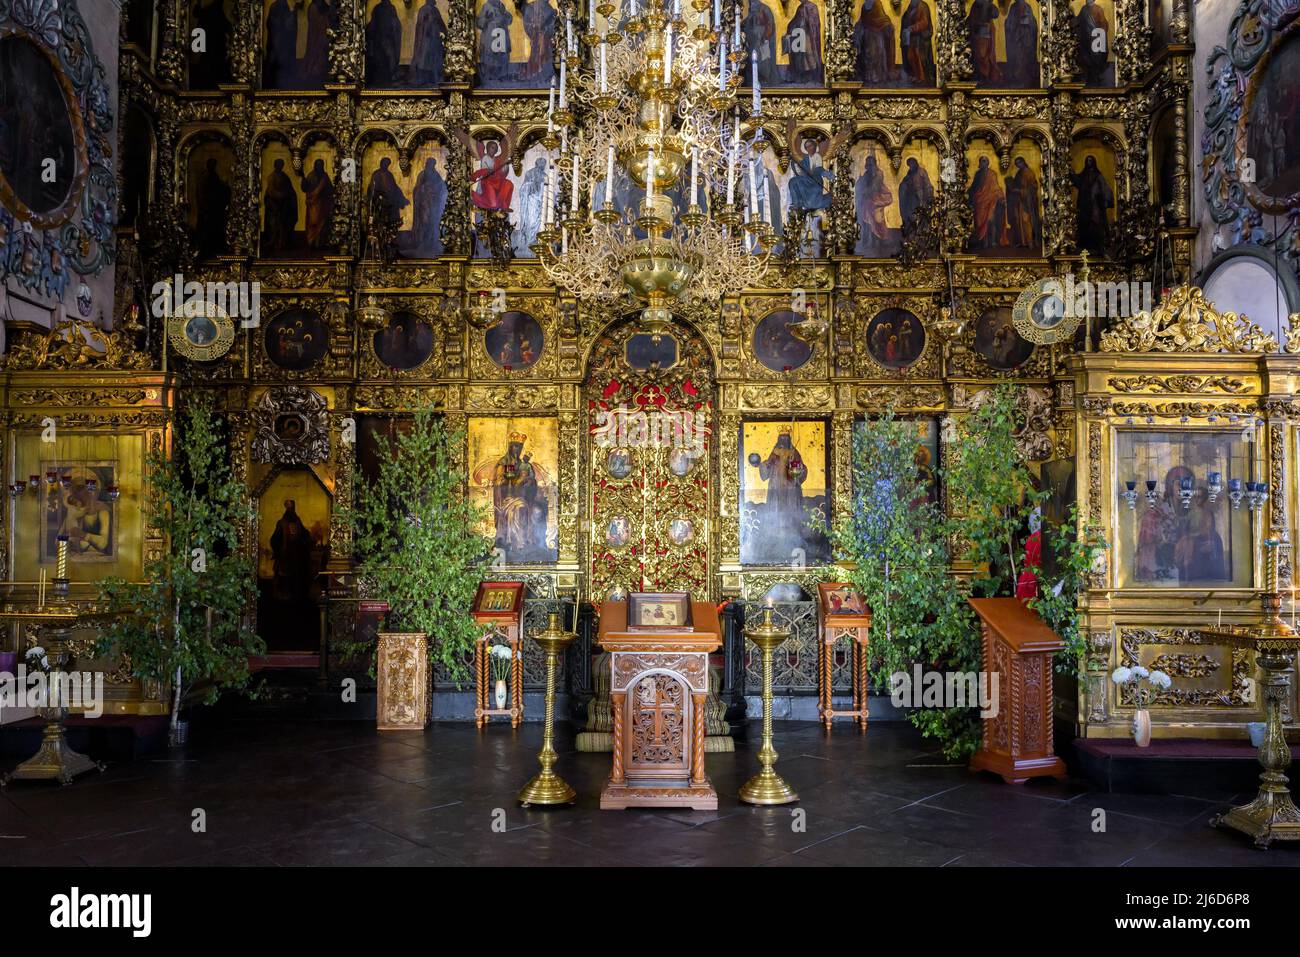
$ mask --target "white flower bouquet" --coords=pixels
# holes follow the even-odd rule
[[[506,644],[493,644],[489,653],[489,664],[492,677],[497,681],[509,681],[511,674],[511,661],[513,654],[511,647]]]
[[[1140,709],[1146,709],[1155,701],[1160,691],[1168,689],[1172,683],[1171,677],[1165,672],[1158,669],[1151,671],[1139,664],[1132,667],[1119,666],[1112,672],[1111,679],[1117,685],[1131,687],[1131,692],[1134,703]]]

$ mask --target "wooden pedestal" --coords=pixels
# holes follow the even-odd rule
[[[1065,777],[1065,763],[1054,754],[1053,729],[1052,656],[1065,647],[1063,640],[1046,626],[1039,616],[1017,598],[969,599],[982,622],[982,667],[987,674],[998,673],[997,714],[983,721],[983,747],[971,758],[971,771],[988,770],[1001,776],[1008,783],[1021,783],[1035,776]]]
[[[517,727],[523,717],[523,667],[520,631],[518,624],[496,625],[477,640],[475,648],[475,665],[476,687],[475,714],[476,726],[481,729],[491,716],[506,716],[510,718],[512,728]],[[502,638],[511,650],[510,695],[509,708],[499,709],[494,706],[494,682],[491,677],[489,654],[492,645],[499,643]]]
[[[860,729],[865,733],[868,722],[869,654],[869,638],[871,615],[862,605],[862,601],[847,585],[835,583],[819,583],[819,621],[818,664],[819,714],[826,730],[831,730],[833,719],[838,716],[852,716]],[[832,681],[834,650],[837,643],[847,637],[850,641],[850,665],[853,706],[851,710],[833,710]],[[862,608],[861,613],[848,613],[834,610],[833,603],[843,595],[851,595],[857,606]]]
[[[429,707],[429,670],[427,637],[421,633],[382,633],[378,634],[377,673],[377,728],[382,731],[407,730],[422,730],[428,721]]]
[[[717,793],[704,775],[705,706],[708,693],[708,656],[722,644],[716,610],[706,602],[692,602],[692,632],[657,631],[652,633],[627,631],[627,602],[608,602],[602,607],[598,643],[610,653],[613,754],[611,774],[601,794],[601,809],[637,807],[685,807],[700,810],[717,809]]]
[[[504,581],[485,581],[480,584],[471,609],[471,617],[485,629],[475,646],[475,719],[477,728],[481,730],[491,716],[509,716],[512,728],[518,727],[524,716],[523,692],[522,613],[524,586],[522,582]],[[492,646],[504,642],[511,650],[508,708],[495,708],[493,682],[488,654]]]

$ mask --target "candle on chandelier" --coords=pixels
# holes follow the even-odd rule
[[[691,203],[694,207],[699,205],[698,186],[698,146],[692,146],[691,181]]]
[[[69,537],[66,535],[59,535],[57,539],[56,568],[56,580],[62,581],[66,581],[68,576],[68,559]]]
[[[566,30],[566,50],[572,53],[574,46],[574,40],[572,24],[572,18],[570,14],[566,14],[565,22]]]
[[[607,44],[606,35],[602,35],[599,47],[599,87],[602,94],[607,92],[608,88],[607,83]]]
[[[727,47],[725,35],[719,40],[718,57],[718,89],[720,93],[725,92],[726,82],[726,51]]]
[[[556,89],[554,77],[552,78],[550,84],[548,99],[547,117],[547,129],[548,133],[553,132],[554,128],[553,115],[555,104]]]
[[[567,105],[566,72],[567,62],[565,58],[561,58],[560,63],[559,94],[559,108],[562,110],[566,109]]]
[[[589,0],[588,15],[590,30],[594,33],[595,27],[596,12],[595,7],[595,0]]]
[[[769,225],[776,226],[773,190],[769,187],[766,191],[767,203],[768,208],[767,211],[766,221]]]
[[[761,96],[758,69],[757,51],[751,51],[752,85],[752,113],[756,115],[761,113]]]
[[[581,148],[575,149],[572,171],[571,194],[571,200],[570,209],[574,217],[576,217],[579,205],[580,171],[579,157],[581,156]]]
[[[732,47],[733,51],[739,52],[741,49],[741,27],[740,4],[738,0],[734,13],[733,23],[734,29]]]
[[[681,10],[681,0],[673,0],[672,12],[674,19],[680,18]]]
[[[713,21],[715,25],[720,26],[721,24],[721,19],[720,6],[721,0],[714,0],[713,5]]]
[[[756,170],[755,168],[756,164],[751,160],[748,165],[749,169],[750,203],[755,219],[758,215],[758,204]]]
[[[671,84],[673,47],[673,28],[670,23],[667,30],[665,40],[664,62],[663,71],[663,81],[665,85]]]
[[[605,204],[613,204],[613,199],[614,166],[615,154],[615,147],[611,143],[608,148],[606,171],[606,178],[604,198]]]

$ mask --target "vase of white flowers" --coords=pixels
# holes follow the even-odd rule
[[[505,644],[497,644],[492,646],[490,657],[491,674],[495,682],[494,687],[494,699],[497,710],[505,710],[508,699],[508,685],[511,674],[511,665],[513,654],[512,648]]]
[[[1168,689],[1172,683],[1170,676],[1161,670],[1149,670],[1139,664],[1130,668],[1123,666],[1116,668],[1112,673],[1112,681],[1119,686],[1131,688],[1130,697],[1136,707],[1134,714],[1132,727],[1135,744],[1139,747],[1148,747],[1151,739],[1151,723],[1149,709],[1160,691]]]

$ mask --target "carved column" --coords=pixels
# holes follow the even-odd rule
[[[935,13],[938,20],[936,51],[937,81],[943,84],[969,82],[975,76],[970,46],[964,27],[966,12],[963,0],[937,0]]]
[[[825,53],[826,79],[828,83],[852,81],[856,78],[856,59],[852,41],[853,21],[851,0],[831,0],[827,5],[828,26],[830,26],[830,41]]]
[[[330,30],[330,76],[334,84],[354,85],[362,83],[364,78],[364,0],[337,0],[335,14],[335,21]]]
[[[857,242],[859,226],[854,208],[854,186],[849,151],[844,148],[838,161],[840,175],[835,176],[831,186],[832,202],[830,232],[827,253],[834,255],[851,255]],[[836,95],[834,112],[835,120],[832,129],[832,136],[852,131],[854,119],[854,102],[852,92],[842,91]]]
[[[259,42],[261,17],[260,12],[261,6],[250,3],[236,3],[235,8],[235,20],[230,41],[229,53],[231,60],[232,77],[235,83],[252,87],[258,84]],[[232,209],[242,208],[232,204]]]
[[[236,256],[247,257],[254,255],[256,251],[258,192],[256,185],[260,177],[260,158],[255,154],[254,143],[253,101],[249,93],[240,91],[231,95],[230,118],[235,175],[232,175],[232,189],[231,210],[253,210],[251,215],[230,215],[227,230],[228,246]]]
[[[708,696],[706,692],[692,692],[692,739],[691,784],[695,786],[704,786],[706,782],[705,773],[705,715]]]
[[[1076,229],[1076,213],[1072,195],[1070,151],[1073,136],[1074,104],[1072,91],[1060,89],[1052,98],[1052,109],[1050,122],[1051,136],[1051,148],[1048,159],[1047,187],[1044,191],[1044,252],[1048,257],[1066,255],[1073,249]]]
[[[157,74],[160,81],[179,87],[185,84],[186,65],[183,53],[190,49],[185,25],[187,18],[179,8],[181,0],[167,0],[161,6],[159,28],[159,52],[157,66]]]
[[[444,59],[445,76],[448,82],[468,84],[473,81],[475,61],[474,0],[450,0]]]
[[[625,738],[624,720],[627,692],[618,692],[611,695],[612,722],[612,760],[611,783],[616,784],[622,784],[625,780],[624,766],[625,760]]]
[[[332,121],[333,134],[338,147],[336,151],[336,167],[334,179],[338,193],[331,229],[331,240],[344,256],[360,257],[362,249],[361,228],[358,213],[361,203],[361,157],[350,152],[356,140],[356,103],[351,91],[336,88]],[[352,160],[351,174],[348,178],[341,175],[346,160]]]
[[[453,137],[448,141],[446,162],[448,195],[446,210],[443,218],[442,237],[449,255],[468,256],[472,254],[470,225],[471,213],[469,202],[470,191],[471,159],[468,151],[458,138]],[[449,95],[447,107],[447,127],[449,131],[468,130],[466,98],[464,92],[456,91]]]

